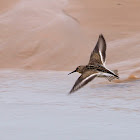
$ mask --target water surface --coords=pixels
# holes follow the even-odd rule
[[[140,80],[132,81],[134,82],[100,84],[99,80],[95,80],[89,84],[85,87],[71,95],[68,95],[68,93],[72,87],[75,81],[79,75],[75,74],[68,76],[68,72],[42,71],[29,71],[1,70],[0,73],[0,137],[1,140],[47,140],[90,140],[110,140],[114,139],[115,140],[133,140],[139,140],[140,138]]]

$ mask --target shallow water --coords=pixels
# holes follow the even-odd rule
[[[5,70],[0,72],[0,140],[23,140],[27,139],[32,140],[75,140],[113,140],[111,139],[118,140],[133,140],[139,140],[140,138],[140,80],[132,81],[134,82],[99,84],[101,80],[95,80],[77,92],[69,96],[68,93],[72,87],[75,81],[79,75],[75,74],[68,76],[68,72],[42,71],[25,71]]]

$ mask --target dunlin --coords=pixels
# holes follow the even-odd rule
[[[68,75],[73,73],[75,72],[79,72],[81,75],[77,80],[74,85],[70,92],[71,93],[75,92],[76,91],[84,86],[91,81],[96,77],[104,77],[108,79],[110,81],[111,81],[115,78],[119,79],[118,72],[117,70],[112,71],[106,68],[105,64],[106,54],[106,42],[102,34],[100,34],[97,43],[93,51],[92,51],[88,65],[84,65],[78,66],[75,70],[68,74]]]

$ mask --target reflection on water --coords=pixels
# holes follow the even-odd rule
[[[14,134],[13,137],[15,139],[19,139],[21,135],[25,135],[30,137],[32,139],[37,139],[37,136],[41,136],[40,138],[45,140],[46,138],[53,139],[57,139],[58,136],[63,139],[87,139],[87,134],[91,137],[94,135],[92,131],[97,132],[94,139],[99,139],[103,137],[107,139],[111,138],[111,135],[106,135],[106,131],[112,131],[112,139],[116,133],[117,128],[125,133],[129,133],[131,127],[135,129],[131,136],[123,134],[118,131],[118,134],[121,134],[119,139],[132,138],[136,139],[140,137],[138,123],[139,119],[140,107],[140,80],[129,82],[123,83],[99,84],[99,80],[95,80],[77,92],[70,95],[68,93],[79,75],[75,74],[68,76],[68,72],[39,71],[11,71],[9,70],[5,71],[0,71],[0,108],[1,113],[0,125],[1,123],[0,129],[3,133],[0,137],[5,138],[10,137],[10,134]],[[101,137],[99,134],[101,130],[104,135]],[[20,127],[23,131],[23,133],[18,132]],[[26,122],[30,124],[29,129],[26,125]],[[61,128],[65,129],[67,130],[58,130]],[[32,133],[36,133],[36,135],[32,135]],[[54,137],[53,133],[57,134]],[[7,135],[7,129],[9,135]],[[109,128],[107,130],[107,125]],[[123,128],[121,130],[120,126]],[[30,131],[30,134],[27,132]],[[112,126],[108,126],[110,124]],[[133,136],[137,136],[136,138]],[[13,128],[14,132],[12,130]]]

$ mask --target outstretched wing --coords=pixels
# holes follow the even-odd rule
[[[89,65],[100,64],[104,64],[105,63],[106,55],[106,42],[102,34],[101,34],[98,39],[97,43],[92,53],[91,54],[89,62],[88,66]]]
[[[94,79],[97,75],[97,73],[91,74],[87,72],[87,73],[82,74],[77,80],[74,85],[70,92],[71,93],[75,92],[76,91],[84,86]]]

